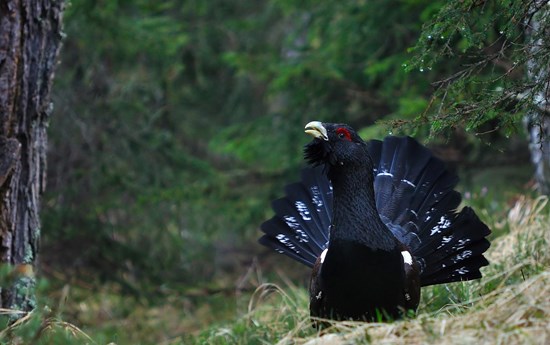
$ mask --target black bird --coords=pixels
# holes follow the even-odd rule
[[[412,138],[389,136],[382,141],[374,140],[365,143],[349,125],[314,122],[307,123],[304,131],[315,138],[304,149],[305,159],[313,166],[302,171],[302,181],[286,186],[286,197],[274,201],[272,205],[276,215],[262,224],[261,229],[265,234],[259,239],[260,243],[313,268],[310,283],[310,313],[313,317],[341,320],[385,321],[397,319],[417,309],[422,286],[481,278],[480,268],[489,264],[483,255],[490,245],[486,238],[491,232],[469,206],[457,211],[462,195],[454,190],[459,178],[446,169],[443,162]]]

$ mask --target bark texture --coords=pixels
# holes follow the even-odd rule
[[[40,231],[40,220],[39,216],[40,196],[45,187],[46,158],[47,136],[46,131],[52,108],[50,100],[50,90],[62,37],[62,22],[63,0],[1,0],[0,5],[0,265],[0,308],[28,311],[35,307],[34,286],[34,265],[38,251]]]
[[[535,167],[535,176],[540,192],[547,195],[550,194],[550,66],[548,56],[550,41],[550,3],[546,0],[536,0],[531,3],[531,13],[533,13],[526,25],[526,33],[530,41],[529,60],[527,66],[528,79],[531,84],[536,85],[533,100],[534,107],[526,116],[524,121],[529,135],[529,147],[531,154],[531,159]]]

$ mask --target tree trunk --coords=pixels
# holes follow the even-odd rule
[[[38,250],[40,230],[39,207],[40,196],[45,187],[46,155],[47,138],[46,130],[51,112],[50,91],[62,35],[61,23],[63,7],[63,0],[1,0],[0,5],[0,308],[24,311],[31,311],[35,305],[34,287],[35,283],[34,268]]]
[[[535,93],[533,99],[534,107],[526,116],[524,120],[529,136],[529,146],[532,161],[535,167],[535,177],[539,189],[542,194],[550,194],[550,66],[547,59],[548,49],[547,47],[550,42],[550,7],[547,0],[537,0],[532,2],[530,11],[534,14],[526,25],[526,33],[530,42],[530,59],[527,65],[528,81],[536,85]]]

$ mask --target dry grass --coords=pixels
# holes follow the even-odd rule
[[[89,335],[73,324],[66,322],[55,317],[44,317],[46,318],[37,317],[34,312],[29,312],[12,324],[0,331],[0,344],[8,343],[11,345],[25,345],[58,343],[60,338],[74,343],[78,342],[79,344],[86,345],[90,344],[95,345],[97,344]],[[19,334],[20,329],[40,319],[40,324],[24,334]],[[62,333],[58,340],[53,340],[54,337]],[[17,313],[17,311],[10,311],[10,314]]]
[[[455,316],[443,314],[438,316],[420,315],[417,319],[389,324],[374,324],[348,323],[342,322],[335,324],[328,334],[300,339],[283,338],[278,344],[308,344],[306,345],[365,343],[388,344],[542,344],[548,344],[550,307],[549,297],[550,272],[545,272],[516,286],[499,289],[477,301],[476,310]]]

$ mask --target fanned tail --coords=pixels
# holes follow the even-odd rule
[[[273,202],[272,206],[276,214],[261,225],[261,229],[265,234],[259,239],[260,243],[313,268],[313,266],[317,258],[327,246],[331,216],[332,198],[332,189],[328,180],[321,171],[321,167],[307,168],[302,171],[302,181],[288,185],[285,189],[286,196]]]
[[[486,238],[491,232],[470,207],[464,207],[460,212],[456,211],[461,201],[461,194],[454,190],[459,178],[447,170],[444,163],[432,155],[429,150],[410,137],[394,137],[390,136],[381,141],[373,140],[369,142],[369,150],[374,166],[374,184],[376,204],[381,218],[395,236],[411,250],[421,269],[421,282],[422,286],[481,278],[480,268],[489,264],[483,254],[490,245]],[[332,214],[332,187],[321,167],[303,169],[301,182],[289,185],[285,188],[286,196],[273,202],[275,216],[261,225],[261,229],[265,234],[259,239],[260,243],[311,267],[327,245]]]
[[[481,278],[480,268],[489,264],[483,253],[489,248],[490,244],[486,238],[490,233],[489,228],[481,221],[470,207],[464,207],[460,212],[440,217],[435,225],[431,224],[431,229],[430,233],[435,232],[429,245],[423,246],[414,253],[422,269],[421,278],[422,286],[475,279]],[[448,224],[447,228],[443,227]]]
[[[381,218],[399,240],[408,246],[421,267],[421,282],[423,286],[462,280],[481,278],[480,267],[489,264],[483,255],[490,244],[485,238],[490,232],[487,226],[479,219],[471,208],[466,207],[457,213],[457,208],[461,201],[461,195],[454,190],[459,178],[447,170],[443,162],[432,155],[430,151],[410,137],[390,137],[385,138],[383,142],[374,140],[369,142],[369,152],[373,160],[375,178],[374,182],[376,203]]]

